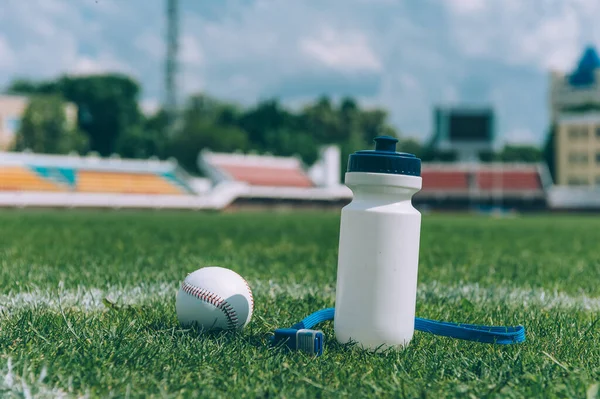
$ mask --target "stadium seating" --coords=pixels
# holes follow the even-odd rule
[[[466,190],[469,188],[468,173],[464,171],[450,171],[430,170],[424,169],[422,173],[423,185],[422,190],[426,191],[441,190]]]
[[[270,167],[224,165],[220,167],[235,180],[258,186],[283,187],[289,186],[292,187],[313,187],[312,181],[304,172],[299,169],[274,168]]]
[[[4,153],[0,158],[0,192],[66,192],[120,194],[175,195],[195,194],[189,184],[189,180],[183,171],[167,162],[103,159],[49,155],[14,153]]]
[[[503,164],[497,163],[478,164],[472,163],[422,163],[423,189],[414,196],[414,205],[439,209],[458,210],[477,207],[483,209],[501,206],[512,209],[531,210],[542,209],[546,208],[546,189],[549,179],[547,169],[542,164],[507,163]]]
[[[42,177],[32,170],[28,168],[20,166],[0,165],[0,191],[30,191],[53,192],[67,191],[68,187],[46,179]]]
[[[200,192],[195,188],[197,179],[189,175],[174,162],[153,160],[126,160],[113,157],[49,155],[25,153],[0,153],[0,205],[36,206],[31,204],[58,206],[86,206],[208,208],[220,209],[231,206],[271,206],[276,203],[297,206],[303,204],[340,205],[350,201],[353,193],[343,184],[324,185],[313,177],[298,158],[251,154],[227,154],[204,151],[198,157],[199,168],[205,173],[205,186]],[[542,209],[545,205],[549,177],[546,168],[540,164],[522,164],[422,163],[423,188],[413,198],[415,205],[439,209],[465,209],[477,205],[485,206],[501,203],[510,208]],[[340,160],[338,156],[333,161],[335,165],[323,164],[322,175],[340,176]]]
[[[537,165],[525,164],[481,164],[477,165],[455,164],[430,164],[424,163],[422,166],[423,192],[456,192],[470,190],[474,190],[482,192],[500,190],[518,192],[538,192],[544,189],[540,172]]]
[[[88,193],[110,193],[133,194],[153,194],[176,195],[186,194],[183,190],[173,184],[163,177],[153,173],[133,173],[117,172],[87,171],[78,171],[77,178],[76,191]]]
[[[299,160],[292,157],[278,157],[267,155],[239,154],[213,153],[208,151],[203,151],[200,156],[200,163],[207,174],[217,176],[223,180],[242,182],[254,186],[281,188],[307,188],[316,186]]]
[[[479,171],[477,174],[478,187],[483,190],[501,189],[504,190],[538,190],[542,189],[539,174],[536,170],[528,169],[530,170],[514,171]]]

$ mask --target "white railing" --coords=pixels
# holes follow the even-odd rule
[[[215,153],[208,150],[202,150],[201,155],[207,163],[212,163],[216,165],[224,164],[229,165],[264,167],[289,168],[293,169],[301,167],[302,163],[298,157],[288,157],[259,154],[229,153]]]
[[[126,172],[136,172],[159,173],[172,171],[178,169],[177,161],[172,160],[163,161],[156,159],[135,160],[131,159],[122,159],[116,156],[105,158],[92,155],[82,156],[76,154],[64,155],[52,155],[22,152],[0,152],[0,165],[26,166],[31,165],[47,167],[75,168],[81,170],[115,171]]]
[[[314,188],[308,189],[294,188],[252,187],[244,183],[234,182],[221,182],[204,194],[190,195],[148,195],[126,194],[82,193],[73,192],[53,193],[39,192],[0,192],[0,207],[49,207],[72,208],[130,208],[167,209],[171,208],[188,209],[203,209],[220,210],[225,208],[239,198],[249,198],[262,199],[266,198],[310,200],[328,200],[333,201],[346,198],[351,198],[351,191],[343,185],[337,188]]]
[[[579,187],[557,186],[552,186],[547,191],[547,198],[548,204],[551,209],[600,209],[600,187]]]

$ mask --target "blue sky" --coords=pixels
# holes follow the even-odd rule
[[[291,0],[181,0],[181,73],[179,81],[182,95],[202,91],[243,104],[250,104],[276,95],[294,108],[322,94],[356,96],[364,106],[379,105],[389,110],[392,122],[404,135],[426,139],[431,133],[432,107],[436,104],[492,104],[497,112],[499,137],[504,141],[519,143],[541,143],[548,126],[547,94],[550,69],[572,70],[586,45],[600,43],[600,28],[595,19],[600,13],[600,0],[587,0]],[[47,78],[66,73],[79,74],[121,71],[133,75],[143,86],[143,103],[146,108],[155,107],[162,97],[165,20],[165,0],[2,0],[0,11],[0,84],[3,88],[15,77]]]

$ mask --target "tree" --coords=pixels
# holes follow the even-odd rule
[[[314,163],[318,157],[318,145],[320,140],[325,140],[327,128],[314,123],[317,119],[311,119],[302,113],[296,115],[284,108],[275,99],[261,102],[254,107],[241,114],[238,119],[238,126],[248,133],[249,148],[261,152],[269,152],[281,156],[299,155],[305,163],[310,164]],[[222,124],[223,116],[227,113],[222,113],[220,121]]]
[[[314,137],[317,144],[339,144],[341,151],[341,171],[343,180],[349,155],[358,150],[372,148],[373,144],[372,140],[378,135],[387,135],[398,137],[396,130],[387,123],[387,111],[379,109],[363,110],[352,97],[344,97],[336,108],[327,97],[322,97],[315,103],[304,107],[300,115],[302,127]]]
[[[497,154],[492,150],[484,150],[479,152],[479,160],[484,163],[489,163],[497,160]]]
[[[9,86],[5,91],[9,94],[21,94],[25,95],[30,94],[44,94],[44,93],[48,94],[43,84],[39,84],[25,79],[15,79]],[[56,92],[51,90],[50,90],[52,92]]]
[[[361,113],[357,103],[353,98],[347,97],[342,99],[338,111],[341,126],[342,136],[342,141],[354,141],[355,143],[364,142],[364,135],[361,129]]]
[[[281,156],[291,156],[298,155],[305,164],[312,165],[318,158],[318,147],[312,135],[304,132],[282,129],[267,132],[265,138],[268,151]]]
[[[220,152],[232,152],[238,150],[245,150],[247,147],[247,134],[238,128],[234,127],[223,127],[204,122],[200,122],[179,131],[169,143],[167,149],[167,155],[175,157],[183,167],[190,172],[195,173],[200,173],[197,166],[197,158],[199,153],[204,149]]]
[[[342,130],[341,122],[338,114],[328,97],[320,97],[315,103],[304,107],[299,117],[303,129],[311,133],[315,140],[319,143],[326,144],[338,143],[344,140],[344,134]]]
[[[458,158],[456,152],[452,151],[442,150],[438,150],[428,145],[423,148],[421,159],[424,162],[437,162],[444,163],[455,162]]]
[[[184,112],[187,115],[194,114],[194,116],[209,120],[217,124],[233,126],[237,124],[240,117],[241,111],[237,105],[223,101],[204,93],[201,93],[190,96]]]
[[[218,152],[230,152],[238,150],[244,151],[249,148],[248,134],[237,126],[239,111],[235,105],[226,103],[205,94],[195,94],[190,97],[181,114],[181,125],[174,133],[173,137],[160,136],[165,130],[167,120],[165,114],[160,112],[148,119],[144,126],[144,133],[165,145],[156,145],[157,151],[164,156],[173,157],[186,169],[192,173],[200,173],[197,166],[197,158],[200,151],[207,149]]]
[[[358,130],[351,133],[350,138],[346,141],[341,143],[340,147],[341,159],[341,168],[340,170],[341,174],[340,178],[343,183],[345,180],[345,175],[347,168],[349,156],[353,153],[357,151],[366,149],[373,148],[373,143],[367,144]]]
[[[8,87],[8,92],[27,94],[55,94],[60,95],[66,100],[75,104],[78,108],[78,120],[79,128],[87,133],[91,150],[96,151],[105,157],[115,151],[119,136],[139,126],[142,121],[142,116],[138,106],[139,85],[132,79],[126,76],[118,74],[71,77],[63,77],[55,81],[36,83],[20,80],[14,82]]]
[[[317,142],[321,144],[341,144],[348,141],[353,134],[361,137],[364,142],[369,142],[377,136],[382,135],[398,136],[397,132],[387,121],[388,115],[385,110],[377,109],[363,110],[353,98],[349,97],[343,98],[338,107],[334,106],[328,97],[321,97],[313,104],[306,106],[298,116],[301,120],[301,125],[304,130],[311,132]]]
[[[421,144],[415,139],[410,138],[408,139],[400,140],[397,146],[397,151],[402,152],[413,154],[418,158],[422,158],[424,149]]]
[[[31,96],[30,101],[25,111],[18,131],[14,149],[18,151],[29,149],[36,153],[59,154],[65,154],[72,151],[81,152],[87,148],[87,138],[75,126],[71,125],[67,119],[65,111],[65,103],[59,95]]]
[[[359,124],[362,131],[364,140],[369,141],[375,137],[380,135],[384,135],[398,137],[397,131],[387,123],[388,115],[387,111],[380,109],[373,109],[371,110],[363,110],[359,112]]]
[[[83,77],[68,77],[62,78],[58,85],[65,98],[75,103],[79,108],[79,127],[89,135],[91,149],[104,156],[109,155],[115,151],[118,137],[129,130],[138,127],[142,121],[142,117],[138,104],[138,97],[140,89],[137,83],[127,76],[115,74]]]
[[[128,158],[146,159],[152,156],[163,157],[165,152],[166,142],[163,134],[160,132],[152,130],[146,130],[139,126],[134,126],[119,136],[115,148],[115,153],[119,154],[121,157]]]
[[[295,127],[293,122],[294,117],[285,109],[281,106],[277,100],[267,100],[259,103],[254,107],[249,109],[240,116],[239,123],[239,127],[247,132],[249,141],[256,150],[267,150],[267,132],[271,132]]]
[[[555,124],[552,124],[547,135],[546,141],[544,145],[543,153],[543,157],[548,167],[553,182],[557,182],[557,175],[555,155],[556,155],[556,131],[557,129]]]
[[[362,109],[354,98],[345,97],[336,105],[327,97],[321,97],[298,113],[292,112],[275,99],[264,100],[249,108],[245,109],[203,93],[192,95],[180,115],[180,123],[172,132],[173,136],[166,135],[169,126],[167,115],[161,111],[146,119],[139,110],[137,99],[140,90],[136,82],[126,76],[117,74],[97,75],[99,76],[63,77],[55,81],[33,82],[25,80],[15,80],[9,88],[9,92],[28,94],[35,93],[60,94],[67,100],[76,104],[79,110],[78,121],[80,129],[87,133],[91,149],[105,156],[115,152],[126,158],[146,158],[150,156],[166,157],[173,156],[192,171],[196,171],[196,154],[205,147],[215,151],[252,150],[283,156],[299,155],[306,164],[313,164],[318,156],[319,145],[338,144],[342,151],[342,167],[345,172],[347,159],[350,153],[373,146],[372,139],[379,135],[399,136],[397,132],[388,122],[388,113],[381,109]],[[418,142],[407,142],[408,147],[416,149],[406,151],[418,153]]]
[[[518,162],[533,163],[542,161],[543,157],[540,149],[534,146],[524,145],[506,145],[497,157],[499,161],[506,162]]]
[[[165,158],[168,142],[167,132],[168,130],[168,114],[162,109],[144,120],[143,124],[134,126],[123,133],[119,137],[116,144],[116,151],[121,157],[142,159],[154,156],[161,158]]]
[[[200,151],[207,149],[218,152],[230,152],[238,150],[245,151],[249,148],[248,133],[236,126],[219,123],[223,115],[224,110],[232,111],[232,107],[228,107],[216,100],[206,96],[197,95],[191,97],[182,115],[182,126],[168,142],[165,149],[165,155],[176,158],[184,168],[193,173],[200,173],[197,166],[197,157]],[[154,126],[159,121],[153,121]]]

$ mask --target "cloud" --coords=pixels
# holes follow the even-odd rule
[[[524,145],[539,145],[539,135],[530,129],[524,127],[520,127],[508,131],[501,141],[505,144]]]
[[[600,12],[600,3],[588,0],[575,0],[571,1],[561,0],[534,2],[525,2],[518,0],[496,0],[480,1],[468,0],[443,2],[449,12],[451,33],[458,44],[459,51],[470,57],[483,57],[514,65],[532,65],[544,71],[550,68],[565,70],[572,68],[580,52],[585,37],[591,37],[585,26],[596,26],[595,16]]]
[[[195,66],[199,66],[203,64],[204,58],[201,46],[197,38],[189,34],[185,34],[181,39],[181,53],[180,60],[184,65]]]
[[[13,50],[10,46],[6,39],[2,36],[0,36],[0,69],[9,69],[15,67],[15,55]]]
[[[370,47],[364,34],[360,32],[338,32],[330,28],[326,28],[321,31],[319,35],[300,39],[299,44],[300,50],[306,55],[328,67],[344,72],[352,72],[363,71],[376,72],[381,70],[381,62]]]
[[[154,98],[146,98],[140,102],[140,107],[143,113],[147,115],[151,115],[157,112],[160,108],[160,103],[158,99]]]
[[[467,15],[475,13],[480,13],[485,9],[486,5],[485,0],[459,0],[461,1],[456,1],[449,4],[454,12],[461,15]]]
[[[439,103],[491,103],[497,112],[499,136],[512,140],[524,132],[541,139],[548,123],[547,104],[548,68],[567,70],[574,66],[584,46],[589,43],[600,44],[600,26],[594,19],[600,12],[598,0],[544,0],[533,2],[518,0],[425,0],[412,2],[389,0],[324,0],[317,3],[280,0],[228,0],[217,2],[180,1],[180,73],[178,79],[180,98],[199,90],[243,104],[251,104],[263,98],[279,96],[285,104],[299,104],[322,94],[356,96],[362,104],[382,106],[388,110],[392,121],[399,129],[426,139],[431,132],[432,108]],[[3,29],[0,39],[0,85],[5,86],[15,77],[49,78],[64,73],[95,73],[115,70],[129,73],[143,85],[143,98],[154,105],[163,97],[166,20],[163,1],[129,0],[87,0],[76,2],[65,0],[5,0],[0,11],[0,19]]]
[[[116,55],[110,46],[107,46],[102,34],[106,29],[97,19],[88,20],[80,7],[61,0],[32,0],[27,2],[9,1],[3,3],[1,23],[6,34],[6,45],[13,49],[13,76],[3,74],[0,84],[4,86],[14,77],[30,77],[40,79],[50,78],[65,73],[96,73],[114,69],[126,72],[134,71],[125,60]]]
[[[165,43],[156,33],[148,31],[144,31],[144,32],[136,36],[133,42],[134,46],[139,50],[154,60],[158,60],[165,55],[165,50],[166,48]]]
[[[180,100],[185,96],[198,93],[201,91],[205,90],[206,86],[204,75],[200,72],[191,68],[182,68],[182,70],[178,77],[177,82],[177,87],[180,93]],[[217,93],[218,96],[223,94]]]
[[[408,90],[418,90],[420,89],[420,85],[418,80],[415,76],[408,74],[404,73],[399,76],[399,80],[402,87]]]
[[[378,74],[364,73],[356,73],[351,75],[341,74],[334,71],[324,71],[318,70],[313,72],[301,72],[296,77],[288,75],[284,77],[279,81],[275,81],[272,87],[268,91],[277,96],[284,96],[292,100],[311,96],[316,97],[322,95],[328,95],[334,97],[348,96],[369,97],[373,97],[379,95],[381,83],[381,78]]]
[[[460,98],[460,94],[456,86],[449,84],[442,88],[440,92],[441,94],[440,102],[443,103],[454,104],[458,102]]]
[[[128,65],[122,62],[109,53],[101,54],[95,57],[85,56],[77,56],[74,60],[73,64],[66,69],[66,72],[71,75],[89,75],[115,72],[119,72],[133,75],[134,73],[133,69]]]

